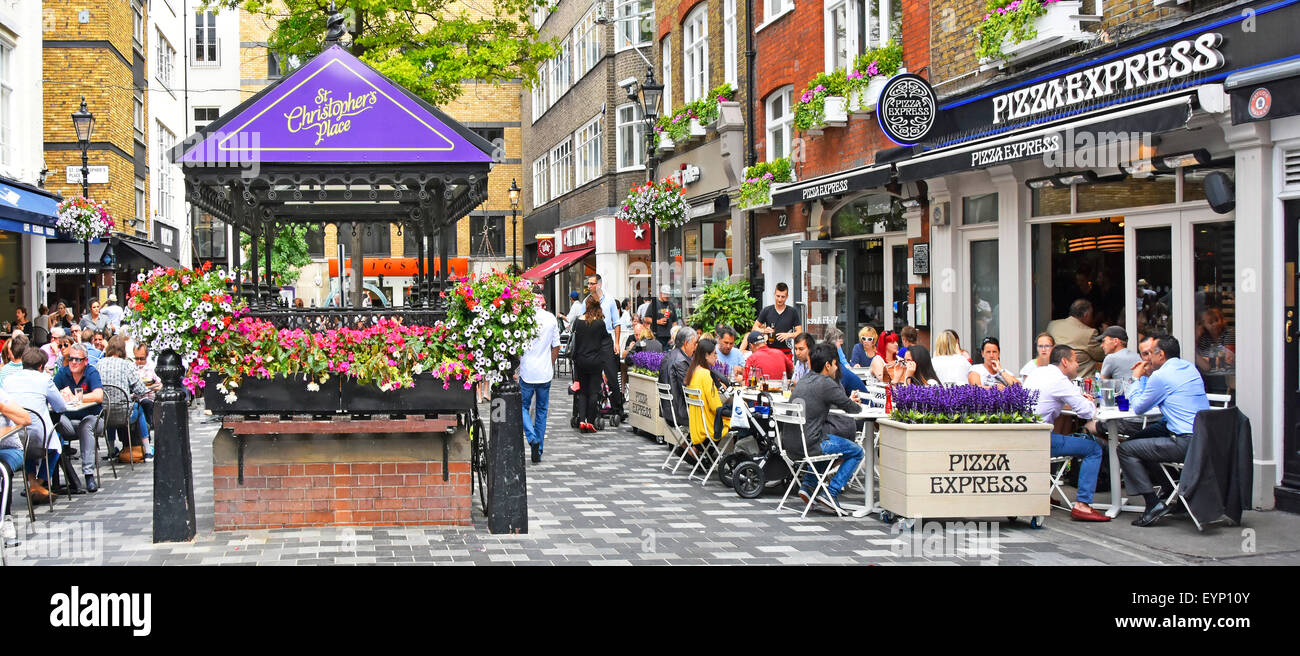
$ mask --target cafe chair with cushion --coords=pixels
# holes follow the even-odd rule
[[[111,384],[103,384],[104,401],[101,407],[101,425],[97,427],[97,433],[101,428],[105,435],[105,443],[110,452],[112,445],[110,439],[111,434],[125,430],[127,447],[128,461],[130,468],[134,469],[133,443],[134,423],[130,420],[134,405],[128,392],[122,388]],[[96,473],[98,477],[99,458],[95,457]],[[114,462],[112,466],[115,479],[117,478]],[[96,436],[96,450],[98,447],[98,436]]]
[[[779,434],[777,441],[783,458],[794,475],[778,506],[778,510],[782,510],[791,493],[801,482],[802,474],[811,473],[816,479],[816,484],[800,517],[805,518],[820,492],[827,488],[827,483],[836,468],[834,464],[840,458],[840,454],[826,454],[811,456],[807,453],[805,434],[806,417],[804,404],[800,401],[792,402],[781,402],[773,401],[771,405],[773,418],[781,431],[787,426],[799,433],[800,443],[804,445],[799,453],[792,453],[786,450]]]
[[[690,388],[683,388],[684,395],[688,409],[688,422],[693,423],[697,421],[703,422],[706,438],[696,450],[697,454],[695,464],[688,476],[688,480],[693,480],[697,472],[702,472],[701,486],[706,484],[722,457],[730,448],[732,440],[729,436],[724,443],[719,444],[719,436],[712,435],[713,422],[705,416],[703,399],[701,390]]]
[[[667,469],[674,456],[677,448],[682,448],[684,452],[689,441],[689,437],[683,437],[683,433],[676,420],[674,399],[669,385],[665,383],[656,383],[658,397],[661,403],[667,403],[670,410],[668,417],[662,418],[666,427],[672,434],[676,441],[669,449],[667,456],[660,469]],[[672,467],[672,472],[676,472],[676,467]]]
[[[1184,466],[1184,462],[1161,462],[1159,466],[1169,486],[1169,492],[1164,501],[1166,505],[1171,505],[1176,499],[1182,501],[1186,508],[1186,502],[1180,490],[1179,479]],[[1231,394],[1206,394],[1211,409],[1222,409],[1230,407],[1232,399]],[[1198,529],[1202,528],[1200,522],[1193,516],[1193,520],[1196,524]]]

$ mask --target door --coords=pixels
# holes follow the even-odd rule
[[[804,329],[820,341],[824,339],[828,327],[833,326],[850,335],[853,328],[847,323],[851,308],[856,307],[853,287],[849,284],[852,261],[851,251],[853,244],[846,242],[816,241],[805,241],[794,244],[793,304],[800,311]]]
[[[1284,355],[1285,359],[1284,376],[1284,407],[1283,464],[1282,487],[1291,489],[1292,494],[1277,493],[1278,508],[1294,512],[1300,512],[1300,495],[1293,491],[1300,491],[1300,302],[1297,298],[1300,294],[1300,248],[1300,199],[1284,202],[1285,243],[1284,248]]]
[[[885,312],[885,327],[890,330],[900,331],[909,323],[908,310],[909,303],[908,266],[908,245],[906,236],[886,237],[884,244],[886,263],[884,268]]]

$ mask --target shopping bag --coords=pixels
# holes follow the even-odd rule
[[[733,396],[732,402],[730,428],[733,430],[749,428],[749,424],[745,410],[745,403],[740,394],[738,393]]]

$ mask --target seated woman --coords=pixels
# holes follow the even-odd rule
[[[932,364],[939,377],[940,382],[945,385],[963,385],[968,383],[968,375],[971,367],[971,363],[969,358],[961,347],[957,334],[951,330],[944,330],[936,339]]]
[[[914,345],[906,350],[903,360],[904,367],[896,368],[891,382],[895,384],[914,385],[929,385],[936,386],[941,385],[937,374],[934,370],[930,353],[926,347],[919,345]]]
[[[858,333],[858,342],[854,347],[849,361],[852,366],[863,367],[870,367],[873,359],[876,355],[876,343],[878,335],[875,329],[870,326],[864,326]]]
[[[692,444],[700,444],[710,437],[707,426],[712,426],[711,438],[715,441],[721,441],[721,436],[725,434],[730,425],[729,406],[724,404],[717,388],[711,367],[717,363],[716,342],[710,339],[700,339],[697,345],[685,378],[685,387],[699,390],[704,405],[702,414],[697,406],[688,406],[688,415],[690,434]]]
[[[880,338],[880,348],[871,363],[871,373],[877,380],[884,381],[890,380],[894,370],[902,368],[902,363],[898,358],[898,353],[900,346],[900,337],[896,332],[886,331]]]
[[[1011,372],[1003,368],[1000,359],[1000,346],[998,340],[993,337],[986,337],[982,344],[982,350],[983,364],[972,364],[968,376],[968,384],[982,386],[980,387],[1001,389],[1021,382]]]
[[[1035,339],[1035,349],[1036,357],[1027,362],[1022,368],[1019,373],[1019,377],[1023,379],[1029,375],[1035,368],[1048,365],[1051,351],[1056,344],[1054,338],[1048,333],[1044,332],[1037,335]]]
[[[834,344],[837,349],[841,374],[841,382],[847,394],[856,391],[864,393],[868,391],[866,386],[860,377],[852,371],[842,348],[843,340],[843,333],[837,328],[832,327],[827,330],[825,339],[826,343]]]

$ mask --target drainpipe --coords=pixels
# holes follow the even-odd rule
[[[746,167],[757,164],[755,144],[755,96],[756,74],[755,68],[756,54],[754,42],[754,13],[756,0],[747,0],[747,8],[745,21],[746,31],[746,74],[747,80],[746,91],[747,135],[748,142],[747,146]],[[758,252],[755,234],[755,218],[753,210],[746,210],[746,243],[744,247],[748,249],[747,268],[746,276],[750,284],[751,291],[754,290],[757,273],[755,266]],[[758,303],[761,307],[761,296]],[[742,171],[742,183],[744,176]]]

